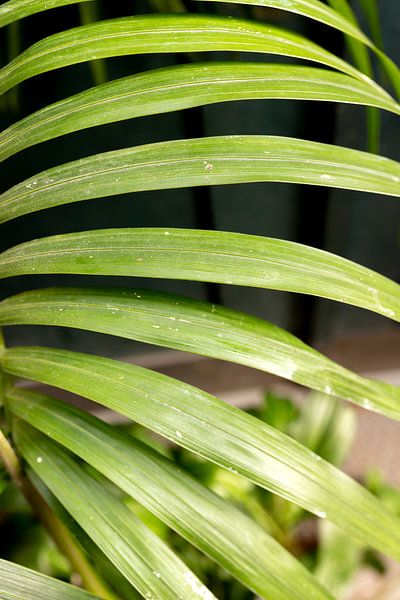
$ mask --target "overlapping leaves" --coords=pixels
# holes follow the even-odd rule
[[[1,161],[35,144],[85,128],[131,118],[224,101],[277,98],[306,99],[355,103],[399,113],[399,106],[371,77],[366,45],[376,52],[398,91],[399,69],[362,33],[345,2],[329,2],[332,8],[317,0],[227,0],[241,3],[289,10],[333,27],[351,37],[357,68],[298,34],[254,22],[195,14],[130,17],[89,24],[50,36],[27,49],[0,71],[1,93],[33,76],[84,61],[130,54],[211,51],[223,50],[288,56],[315,62],[334,71],[301,66],[236,63],[211,63],[167,68],[107,83],[37,111],[0,133]],[[14,440],[27,461],[120,572],[147,598],[213,598],[188,568],[105,487],[100,472],[222,565],[262,597],[323,600],[330,597],[298,563],[252,521],[152,451],[97,420],[51,398],[13,389],[8,391],[8,404],[15,417]],[[97,357],[46,348],[13,348],[2,353],[4,371],[82,394],[135,420],[171,440],[340,525],[347,533],[399,559],[400,555],[400,523],[356,483],[283,434],[199,390],[144,369]],[[225,233],[169,230],[113,230],[52,237],[23,244],[4,253],[0,260],[0,274],[4,277],[30,273],[69,273],[164,277],[254,286],[313,294],[360,306],[399,321],[400,312],[398,286],[373,272],[332,255],[286,242]],[[0,197],[0,221],[61,204],[141,190],[278,180],[400,196],[400,165],[388,158],[300,140],[263,136],[238,136],[158,143],[90,157],[51,169],[14,186]],[[56,289],[26,293],[4,301],[0,308],[1,324],[45,324],[89,329],[250,365],[399,419],[400,390],[384,383],[365,379],[339,366],[272,324],[221,307],[151,292],[98,289]],[[75,0],[10,0],[0,5],[0,26],[50,8],[72,4]],[[20,596],[28,598],[45,580],[23,571]],[[4,594],[9,594],[9,584],[21,571],[2,562],[0,568],[5,578]],[[64,587],[65,597],[85,597],[84,592]],[[94,471],[81,464],[51,438],[88,463]],[[57,583],[45,587],[43,593],[61,594]]]

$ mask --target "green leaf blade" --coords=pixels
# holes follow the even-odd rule
[[[371,32],[374,38],[375,45],[369,43],[370,47],[374,50],[395,90],[398,98],[400,97],[400,72],[398,66],[380,48],[380,42],[379,19],[376,18],[377,14],[376,6],[374,9],[374,1],[367,0],[367,2],[360,0],[359,2],[360,6],[365,14],[366,3],[368,4],[374,15],[374,24]],[[347,0],[329,0],[329,3],[334,7],[336,11],[341,13],[350,20],[355,21],[355,16],[353,11]],[[368,22],[372,15],[366,15]],[[353,51],[355,47],[354,44],[351,44]],[[365,62],[365,57],[362,61]]]
[[[182,471],[169,461],[131,437],[85,413],[49,397],[15,389],[7,396],[12,412],[69,449],[92,466],[205,553],[218,562],[257,594],[279,600],[294,598],[327,599],[331,596],[316,585],[309,573],[305,570],[280,546],[243,513],[228,502],[220,498]]]
[[[375,86],[378,94],[382,92],[382,88],[352,66],[304,37],[276,27],[262,25],[249,21],[200,15],[182,14],[178,15],[148,15],[123,18],[89,24],[55,34],[36,43],[0,70],[0,94],[28,78],[55,69],[92,60],[111,57],[152,53],[230,51],[265,53],[289,56],[320,63],[338,70]]]
[[[97,597],[81,589],[13,563],[0,559],[0,597],[4,600],[94,600]]]
[[[364,14],[370,30],[372,38],[377,47],[383,49],[383,40],[381,27],[380,22],[379,6],[375,0],[359,0],[359,4]]]
[[[207,2],[230,4],[237,4],[273,8],[307,17],[334,28],[344,33],[349,35],[365,44],[371,45],[370,41],[363,33],[357,25],[335,10],[318,0],[222,0],[207,0]]]
[[[46,0],[46,3],[41,0],[9,0],[0,5],[0,28],[28,16],[50,9],[82,2],[92,1],[90,0]]]
[[[229,232],[151,228],[125,229],[106,229],[46,237],[21,244],[0,254],[0,278],[13,276],[33,274],[74,274],[147,277],[190,280],[247,286],[310,294],[346,303],[373,311],[400,322],[400,285],[364,267],[328,252],[287,241]]]
[[[60,350],[41,348],[13,348],[6,351],[1,364],[6,372],[65,389],[88,398],[122,414],[212,461],[241,475],[319,516],[327,518],[364,543],[370,544],[397,559],[400,557],[400,521],[383,508],[379,501],[354,481],[298,443],[259,420],[191,386],[149,370],[114,360]]]
[[[73,517],[117,568],[140,592],[146,598],[163,598],[170,600],[181,598],[196,600],[215,600],[214,596],[163,542],[142,523],[139,519],[96,478],[90,474],[59,446],[31,427],[19,421],[15,425],[13,434],[19,449],[29,464]]]
[[[347,36],[351,50],[357,57],[361,59],[361,64],[367,65],[367,71],[369,71],[369,59],[365,52],[361,49],[361,44],[368,46],[375,52],[388,75],[399,98],[400,95],[400,70],[394,61],[389,57],[362,32],[351,8],[346,0],[329,0],[328,3],[332,7],[327,6],[318,0],[206,0],[213,2],[226,2],[234,4],[242,4],[274,8],[283,10],[307,17],[334,28],[342,32]]]
[[[68,203],[132,192],[159,189],[175,189],[193,186],[278,181],[357,190],[396,196],[400,196],[400,164],[390,159],[346,148],[291,138],[271,136],[222,136],[196,139],[162,142],[99,154],[50,169],[28,179],[0,195],[0,222],[43,209]]]
[[[51,325],[89,330],[229,361],[262,370],[328,394],[340,397],[390,417],[400,419],[400,389],[392,385],[362,377],[337,364],[311,348],[289,333],[266,321],[228,308],[169,294],[140,290],[109,288],[50,288],[42,290],[22,293],[3,301],[0,305],[0,325],[16,325],[20,324]]]
[[[0,161],[28,147],[65,134],[91,127],[133,118],[222,102],[242,100],[283,98],[288,99],[311,100],[353,103],[381,108],[400,114],[400,106],[385,94],[380,95],[367,83],[342,74],[316,68],[285,65],[246,63],[208,63],[202,64],[167,67],[117,80],[88,90],[44,108],[18,122],[0,133]]]
[[[367,47],[361,42],[356,40],[346,34],[346,44],[354,63],[360,71],[373,78],[373,70],[372,65]],[[375,153],[379,153],[381,119],[378,110],[371,108],[367,108],[367,140],[368,150]],[[346,18],[356,26],[359,26],[357,18],[352,8],[347,0],[328,0],[328,3],[340,14]]]

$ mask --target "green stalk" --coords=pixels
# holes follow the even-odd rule
[[[359,4],[363,12],[369,27],[372,39],[375,44],[380,50],[384,51],[384,46],[380,22],[379,8],[376,0],[358,0],[358,4]]]
[[[357,66],[359,70],[371,78],[373,78],[373,70],[367,47],[363,44],[347,35],[345,35],[345,39],[346,45],[355,65]],[[370,107],[366,107],[367,136],[367,147],[368,151],[377,154],[380,147],[381,117],[378,109]],[[348,0],[328,0],[329,5],[355,25],[359,25],[358,20]]]
[[[10,24],[6,29],[7,51],[7,57],[8,61],[12,61],[20,53],[21,47],[21,29],[20,22],[17,21]],[[17,113],[20,108],[20,86],[17,86],[13,89],[8,91],[7,96],[8,106],[12,112]]]
[[[89,2],[87,3],[79,4],[79,11],[81,24],[84,25],[99,21],[99,13],[97,3]],[[103,84],[108,81],[106,63],[104,59],[96,59],[98,60],[93,60],[89,63],[93,81],[95,86]]]
[[[0,428],[0,459],[13,482],[23,495],[37,517],[53,539],[60,550],[69,561],[73,569],[80,575],[84,588],[105,600],[119,600],[117,596],[112,592],[90,563],[66,527],[53,511],[45,500],[26,476],[23,471],[21,463],[15,451],[3,431]],[[6,417],[6,424],[11,424],[10,415],[8,415],[5,390],[6,386],[10,385],[11,381],[0,368],[0,405],[4,406]],[[0,327],[0,357],[5,349],[5,344],[2,330]]]
[[[21,464],[13,448],[0,429],[0,458],[14,483],[24,496],[38,518],[47,530],[61,551],[69,561],[72,567],[80,575],[84,588],[105,600],[118,600],[95,570],[74,540],[68,529],[64,525],[22,471]]]
[[[159,12],[176,13],[181,13],[186,12],[185,6],[181,0],[148,0],[148,3],[152,9]]]

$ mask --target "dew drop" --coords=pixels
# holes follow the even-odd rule
[[[369,399],[365,398],[366,399],[363,399],[361,403],[364,408],[368,410],[371,410],[373,408],[373,404],[372,403]]]
[[[320,509],[315,509],[314,512],[319,518],[323,519],[327,518],[325,517],[327,516],[325,512],[318,510]]]

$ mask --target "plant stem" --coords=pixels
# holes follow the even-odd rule
[[[9,455],[8,464],[11,464],[12,471],[8,471],[12,477],[14,482],[19,488],[30,505],[38,518],[47,530],[61,551],[68,559],[72,567],[81,577],[83,586],[88,590],[99,596],[105,600],[116,600],[116,596],[109,590],[107,584],[101,579],[76,543],[69,531],[52,510],[27,477],[22,474],[18,458],[0,431],[0,455],[4,451]],[[6,450],[4,441],[9,445]],[[6,468],[8,469],[7,463],[5,462]]]
[[[98,59],[96,60],[92,60],[89,64],[92,75],[93,81],[96,86],[103,84],[108,81],[106,63],[104,59]],[[78,4],[81,23],[83,25],[99,21],[98,7],[96,3],[91,2],[86,4]]]
[[[20,52],[21,40],[20,21],[10,23],[6,29],[7,59],[9,61],[13,60]],[[9,108],[16,114],[20,108],[19,95],[19,87],[17,86],[7,92],[6,97],[8,101]]]
[[[21,464],[14,450],[0,429],[0,457],[14,483],[22,493],[38,518],[45,527],[59,548],[70,562],[73,569],[80,575],[84,587],[105,600],[117,600],[116,596],[110,591],[107,585],[97,573],[75,541],[69,531],[53,511],[22,471]]]
[[[72,567],[81,577],[83,586],[88,590],[104,600],[119,600],[117,596],[110,590],[107,584],[96,571],[74,539],[72,535],[24,473],[18,456],[3,431],[0,428],[0,458],[13,482],[22,493],[36,515],[53,539],[60,550],[69,561]],[[7,426],[11,426],[11,415],[7,412],[6,387],[10,382],[0,368],[0,400],[3,404],[6,416]],[[0,329],[0,356],[5,348],[4,340],[1,328]]]
[[[21,479],[20,464],[17,457],[15,453],[4,434],[0,429],[0,457],[6,469],[14,483],[21,489]]]

